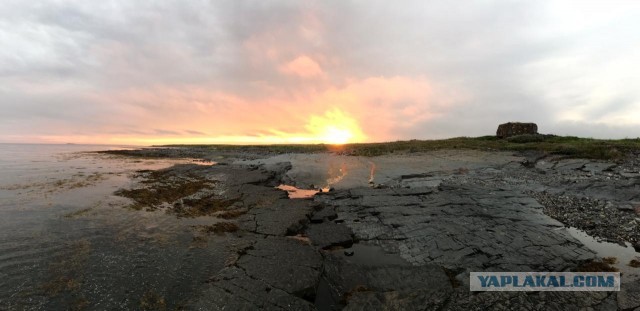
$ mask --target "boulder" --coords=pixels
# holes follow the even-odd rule
[[[310,238],[313,244],[325,249],[329,248],[333,246],[351,247],[353,243],[353,231],[347,226],[330,222],[325,222],[320,224],[312,224],[308,227],[306,232],[308,237]]]
[[[508,123],[500,124],[497,130],[497,138],[506,138],[514,136],[523,135],[533,135],[538,134],[538,126],[534,123],[528,123],[510,122]]]

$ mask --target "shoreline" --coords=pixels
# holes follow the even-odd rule
[[[251,297],[241,305],[248,307],[285,307],[265,303],[280,301],[306,308],[330,306],[351,308],[358,305],[417,307],[428,303],[438,308],[455,309],[481,305],[517,303],[508,307],[524,308],[535,301],[536,293],[523,301],[516,300],[524,293],[470,295],[468,291],[468,271],[576,271],[593,262],[608,270],[609,264],[561,228],[574,226],[606,241],[627,242],[638,248],[639,226],[629,229],[616,223],[622,218],[634,223],[639,219],[634,205],[638,200],[638,159],[629,157],[623,160],[607,161],[534,156],[530,153],[518,153],[465,150],[440,150],[368,157],[361,163],[376,162],[375,183],[369,185],[368,166],[353,162],[362,157],[325,153],[254,154],[244,151],[216,151],[205,148],[173,147],[170,152],[157,149],[123,152],[129,156],[176,156],[192,155],[219,163],[212,166],[187,166],[165,170],[176,176],[228,176],[215,187],[225,188],[222,193],[235,195],[233,203],[220,205],[208,215],[235,215],[210,228],[212,233],[250,245],[238,250],[236,260],[216,276],[194,305],[205,306],[221,301],[233,304],[238,288]],[[599,293],[584,294],[562,293],[553,299],[560,305],[598,306],[605,303],[629,306],[635,303],[623,297],[640,294],[640,280],[623,277],[623,291],[628,293],[617,298]],[[334,173],[346,170],[346,174],[333,186],[335,190],[316,194],[311,200],[289,199],[285,192],[274,188],[284,183],[306,189],[321,185],[316,180],[332,180],[331,161],[347,163],[344,168],[333,169]],[[377,257],[389,255],[393,264],[369,262],[358,255],[363,248],[372,248]],[[569,217],[557,216],[563,210],[590,209],[595,213],[577,213]],[[266,296],[253,291],[265,285],[279,290]],[[425,288],[424,281],[426,271],[431,278],[445,280]],[[557,200],[545,200],[543,196],[569,197],[559,210]],[[190,209],[182,197],[180,209]],[[166,202],[170,212],[177,205]],[[199,201],[188,201],[195,206],[203,206]],[[579,198],[591,198],[588,205]]]

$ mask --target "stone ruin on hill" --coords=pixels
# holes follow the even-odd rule
[[[514,136],[523,135],[534,135],[538,134],[538,126],[534,123],[528,123],[510,122],[508,123],[500,124],[497,130],[497,134],[496,134],[498,138],[506,138]]]

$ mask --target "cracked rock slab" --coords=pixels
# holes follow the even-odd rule
[[[508,271],[529,271],[534,268],[543,271],[561,271],[574,265],[579,261],[594,258],[594,254],[561,229],[562,224],[543,214],[542,206],[529,196],[517,191],[473,186],[445,185],[440,191],[424,196],[371,196],[389,205],[363,209],[362,205],[342,206],[337,208],[340,219],[353,230],[358,240],[386,241],[395,246],[402,257],[414,265],[436,263],[450,267],[474,268],[478,271],[493,269]],[[399,205],[392,202],[402,202],[411,197],[418,204],[410,205]]]
[[[283,237],[268,237],[270,238],[260,239],[238,260],[237,266],[245,271],[248,276],[266,283],[285,292],[301,297],[309,297],[314,295],[316,285],[320,277],[320,270],[322,263],[322,256],[312,247],[304,244],[296,240]]]
[[[332,207],[326,207],[321,210],[314,213],[311,217],[311,222],[314,223],[320,223],[333,220],[337,218],[337,214],[334,208]]]
[[[282,290],[273,287],[264,281],[249,276],[241,269],[233,267],[223,270],[207,285],[198,298],[191,302],[186,307],[190,310],[256,310],[260,309],[275,310],[315,310],[314,305],[303,299],[292,295]]]
[[[256,232],[262,234],[280,236],[296,233],[301,230],[307,222],[312,210],[311,206],[312,202],[307,200],[301,200],[279,199],[270,205],[259,208],[254,208],[249,212],[255,215],[256,227]]]
[[[460,288],[450,299],[450,303],[440,310],[448,310],[452,311],[459,310],[541,310],[573,311],[588,310],[607,311],[612,310],[616,310],[615,301],[615,297],[606,292],[483,292],[476,295],[471,295],[467,288]]]
[[[436,309],[443,306],[453,291],[452,285],[443,268],[437,265],[412,266],[407,264],[370,265],[362,264],[355,264],[338,256],[332,254],[327,256],[325,263],[325,275],[333,290],[334,299],[346,302],[345,310],[412,310],[430,308]]]
[[[640,279],[632,282],[624,283],[621,284],[620,292],[618,294],[617,299],[618,308],[625,310],[629,310],[637,308],[640,308]]]
[[[312,224],[307,228],[306,233],[311,240],[313,244],[318,246],[321,248],[326,248],[334,246],[350,247],[353,243],[353,232],[349,227],[331,222],[326,222],[319,224]]]

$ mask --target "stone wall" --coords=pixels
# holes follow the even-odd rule
[[[506,138],[514,136],[521,135],[529,134],[531,135],[538,134],[538,126],[534,123],[528,123],[510,122],[508,123],[500,124],[497,130],[497,138]]]

